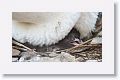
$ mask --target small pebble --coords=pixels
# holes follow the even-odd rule
[[[20,53],[20,51],[16,49],[12,49],[12,56],[18,56]]]
[[[18,60],[18,58],[12,58],[12,62],[17,62]]]
[[[75,59],[77,60],[75,61],[80,62],[85,62],[86,60],[84,58],[80,57]]]

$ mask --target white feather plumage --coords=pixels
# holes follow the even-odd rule
[[[57,43],[58,41],[63,39],[71,30],[74,27],[79,31],[82,37],[84,37],[89,36],[92,30],[94,30],[96,21],[97,19],[97,14],[99,13],[91,13],[93,12],[87,13],[77,13],[79,12],[72,13],[68,12],[54,13],[42,13],[38,12],[37,14],[35,13],[23,13],[15,12],[17,13],[13,13],[12,30],[12,37],[16,40],[23,43],[28,42],[33,45],[37,45],[41,46],[45,45],[49,45]]]
[[[75,26],[76,29],[80,32],[81,38],[88,37],[91,35],[92,35],[91,32],[92,31],[95,29],[95,25],[98,17],[98,12],[81,12],[81,16],[79,20],[77,22]]]

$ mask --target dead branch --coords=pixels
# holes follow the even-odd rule
[[[64,50],[67,52],[69,52],[78,48],[80,48],[84,45],[87,44],[93,40],[91,39],[88,40],[82,43],[81,44],[71,48],[67,49]]]
[[[12,40],[12,43],[16,45],[24,48],[31,51],[34,49],[31,49],[28,47],[14,40]]]

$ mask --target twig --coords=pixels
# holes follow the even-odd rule
[[[82,45],[79,47],[100,47],[102,45],[100,44],[91,44],[87,45]]]
[[[76,50],[74,49],[79,48],[88,43],[92,41],[92,39],[90,39],[82,43],[81,44],[71,48],[67,49],[64,50],[67,52],[68,52],[72,50]]]
[[[19,46],[31,51],[32,50],[34,49],[31,49],[28,47],[14,40],[12,40],[12,43]]]
[[[72,50],[67,52],[72,53],[78,53],[79,52],[80,53],[85,51],[89,49],[90,49],[90,47],[86,47],[78,50]]]
[[[98,48],[102,46],[101,44],[91,44],[87,45],[82,45],[79,47],[73,50],[68,51],[68,52],[73,53],[79,52],[80,53],[87,50],[91,48]]]
[[[12,46],[13,49],[16,49],[22,51],[27,51],[27,49],[15,46]]]

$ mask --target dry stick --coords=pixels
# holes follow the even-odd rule
[[[103,45],[99,44],[92,44],[88,45],[82,45],[79,47],[76,48],[82,48],[78,50],[73,49],[75,50],[73,50],[67,51],[71,53],[79,52],[79,53],[91,48],[96,47],[101,47]],[[84,48],[83,49],[83,47],[84,47]]]
[[[100,44],[91,44],[87,45],[81,45],[81,47],[100,47],[102,45]]]
[[[89,47],[85,47],[85,48],[77,50],[72,50],[67,52],[74,53],[79,52],[80,53],[89,49]]]
[[[24,45],[14,40],[12,40],[12,43],[21,47],[23,47],[23,48],[19,48],[19,47],[12,46],[13,48],[19,49],[19,50],[22,50],[27,52],[27,51],[29,52],[30,51],[31,52],[32,51],[34,53],[37,54],[37,52],[34,49],[31,49],[29,47],[25,46]],[[41,53],[41,54],[38,55],[40,55],[43,56],[44,54]],[[25,48],[24,50],[23,48]],[[26,48],[27,50],[25,50]]]
[[[67,52],[68,52],[75,49],[80,47],[83,46],[83,45],[88,43],[92,41],[92,39],[90,39],[86,41],[77,46],[67,49],[64,50]]]
[[[12,46],[13,48],[19,49],[19,50],[22,50],[27,52],[27,51],[29,52],[30,51],[31,52],[32,51],[33,53],[37,54],[37,52],[34,49],[31,49],[28,47],[14,40],[12,40],[12,43],[21,47],[23,47],[23,48],[19,48],[20,47]],[[43,55],[45,55],[45,54],[42,54],[42,53],[38,55],[44,56]],[[24,49],[24,48],[26,48]],[[25,50],[26,49],[26,50]]]
[[[14,40],[12,40],[12,43],[19,46],[31,51],[34,49],[31,49],[28,47]]]
[[[22,51],[27,51],[27,49],[18,47],[16,46],[12,46],[13,49],[16,49]]]

